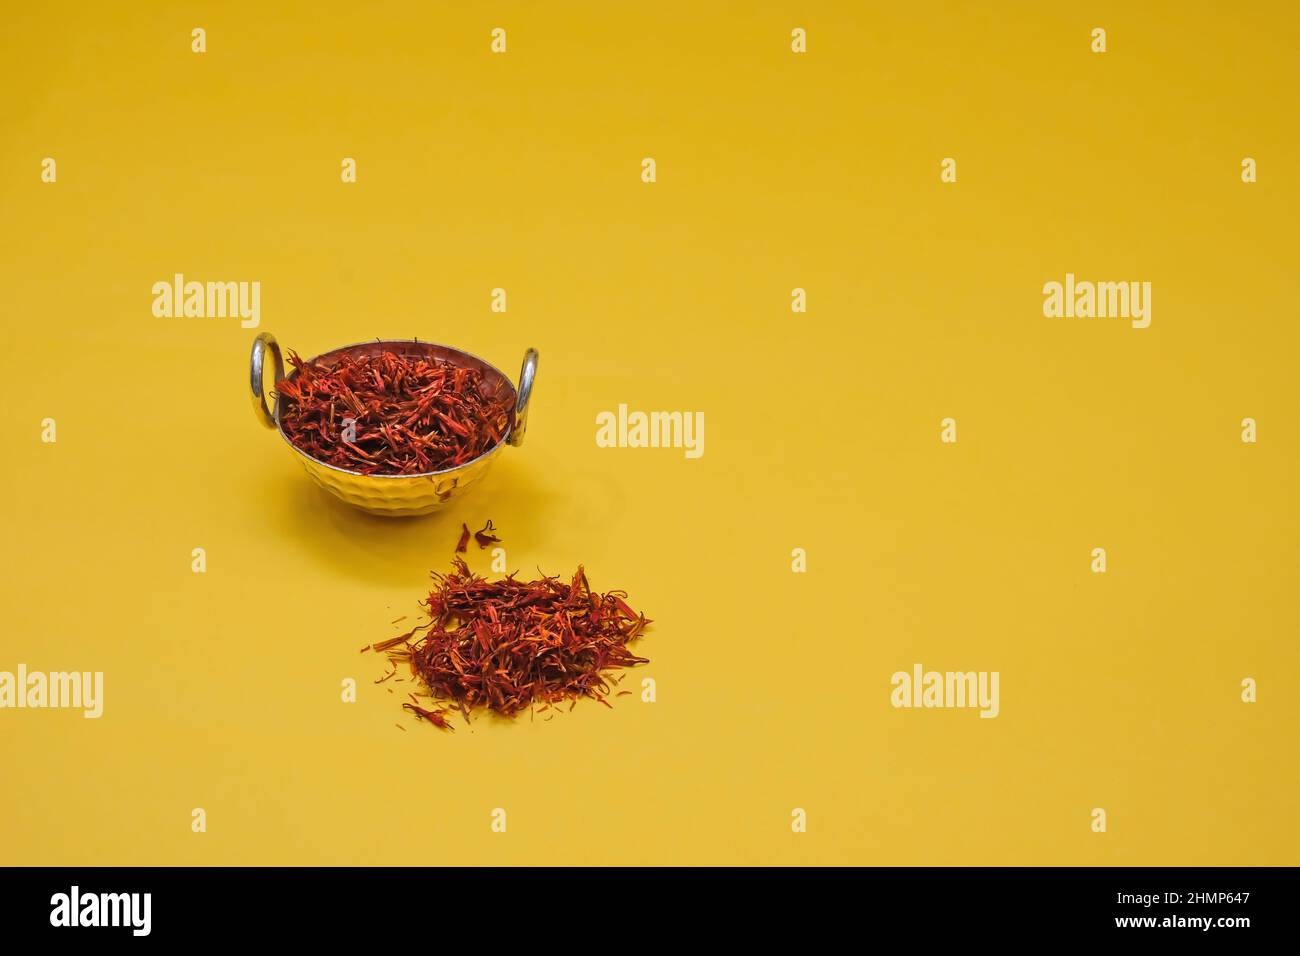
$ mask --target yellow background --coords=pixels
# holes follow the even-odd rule
[[[1290,4],[308,3],[9,4],[0,45],[0,287],[5,292],[0,669],[104,670],[104,718],[63,711],[0,711],[0,861],[11,864],[1297,864],[1297,473],[1296,54],[1300,22]],[[262,327],[307,356],[368,337],[424,337],[479,353],[513,375],[527,345],[542,354],[528,439],[445,514],[396,523],[350,511],[311,484],[281,440],[255,423],[246,395],[250,332],[233,319],[154,319],[150,286],[181,271],[188,279],[262,282]],[[502,528],[511,568],[568,573],[583,561],[596,588],[624,587],[655,622],[643,643],[659,702],[586,703],[553,722],[480,720],[450,736],[410,721],[359,646],[395,634],[449,558],[461,522]],[[889,675],[913,665],[1001,672],[1001,716],[891,708]],[[596,448],[594,417],[618,406],[706,412],[705,455]],[[1043,318],[1041,286],[1070,271],[1082,279],[1151,281],[1153,324]],[[508,29],[508,54],[488,52],[494,26]],[[1108,549],[1107,574],[1089,573],[1091,548]],[[507,314],[488,311],[491,288],[508,289]],[[342,157],[357,158],[359,183],[340,183]],[[1108,53],[1089,52],[1092,27],[1108,29]],[[958,444],[939,443],[943,417],[957,418]],[[958,183],[939,183],[942,157],[957,159]],[[1240,182],[1242,157],[1259,161],[1259,183]],[[809,31],[806,56],[788,48],[794,26]],[[791,314],[793,287],[808,289],[808,314]],[[1091,808],[1108,810],[1109,832],[1090,832]],[[1245,416],[1259,421],[1258,445],[1239,440]],[[489,831],[492,808],[508,809],[508,833]],[[1259,703],[1240,702],[1242,678],[1258,680]],[[640,182],[642,157],[658,160],[658,183]],[[807,548],[808,573],[790,572],[793,547]],[[58,183],[39,181],[44,156],[57,159]],[[58,443],[40,442],[42,418],[57,419]],[[208,573],[191,573],[193,547],[207,549]],[[791,833],[793,807],[807,809],[808,833]],[[345,677],[360,684],[357,704],[339,701]],[[209,51],[190,52],[190,29],[202,26]],[[207,833],[190,832],[193,807],[207,810]]]

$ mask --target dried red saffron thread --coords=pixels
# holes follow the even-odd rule
[[[540,711],[567,699],[571,708],[583,695],[606,705],[615,679],[606,672],[649,662],[630,651],[627,645],[641,635],[650,621],[627,604],[625,591],[592,592],[581,565],[569,583],[550,575],[528,583],[511,576],[492,582],[470,572],[463,559],[455,558],[451,573],[434,575],[436,586],[425,603],[431,619],[423,636],[411,634],[372,645],[376,651],[387,650],[391,662],[406,661],[434,698],[454,703],[468,722],[470,710],[481,706],[508,717],[541,703]],[[421,718],[427,715],[422,708],[406,703]]]
[[[489,518],[485,527],[479,531],[474,533],[474,537],[480,549],[485,549],[491,544],[501,542],[500,538],[489,533],[495,530],[493,523]]]
[[[466,553],[471,534],[466,523],[462,523],[462,532],[457,545],[455,549],[456,553]]]
[[[412,703],[404,703],[403,708],[415,713],[419,718],[428,720],[441,729],[454,732],[454,727],[446,720],[446,716],[450,711],[445,709],[429,710]]]
[[[498,444],[510,428],[513,408],[508,390],[491,391],[481,371],[434,358],[404,356],[388,351],[377,355],[349,354],[329,358],[329,365],[317,361],[307,362],[290,350],[289,359],[296,372],[278,383],[276,390],[280,400],[280,425],[291,442],[310,456],[331,465],[364,474],[413,474],[437,471],[467,463]]]

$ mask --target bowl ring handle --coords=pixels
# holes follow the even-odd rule
[[[257,336],[253,344],[251,356],[250,381],[252,403],[254,411],[260,421],[268,428],[275,429],[277,425],[274,414],[268,407],[265,399],[263,382],[264,376],[265,354],[269,350],[273,358],[275,371],[275,380],[277,384],[284,379],[284,366],[280,348],[274,336],[268,332],[263,332]]]
[[[522,363],[517,392],[517,403],[515,411],[515,421],[508,440],[510,444],[517,447],[522,445],[525,436],[530,400],[538,363],[538,351],[530,347],[526,352]]]

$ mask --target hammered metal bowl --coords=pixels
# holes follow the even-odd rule
[[[298,457],[311,479],[337,497],[369,513],[386,516],[418,516],[434,512],[482,478],[506,444],[521,446],[525,435],[529,403],[539,355],[531,348],[526,351],[517,388],[500,370],[476,356],[451,347],[413,340],[375,341],[346,346],[324,353],[311,361],[327,363],[344,355],[376,355],[389,350],[407,357],[435,358],[481,371],[488,387],[507,391],[515,397],[513,419],[505,436],[493,447],[468,463],[440,471],[410,475],[365,475],[319,461],[295,446],[284,432],[280,422],[280,403],[277,395],[274,411],[266,405],[263,382],[266,353],[273,357],[276,384],[286,378],[280,347],[272,334],[265,332],[258,335],[252,347],[250,378],[253,409],[264,426],[275,429]]]

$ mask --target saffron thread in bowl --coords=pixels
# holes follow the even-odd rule
[[[343,354],[327,363],[304,360],[290,350],[289,361],[296,371],[276,386],[281,429],[292,444],[316,460],[365,475],[402,475],[440,471],[468,463],[498,445],[511,427],[514,395],[507,389],[492,390],[481,370],[430,357],[407,357],[394,352]]]

